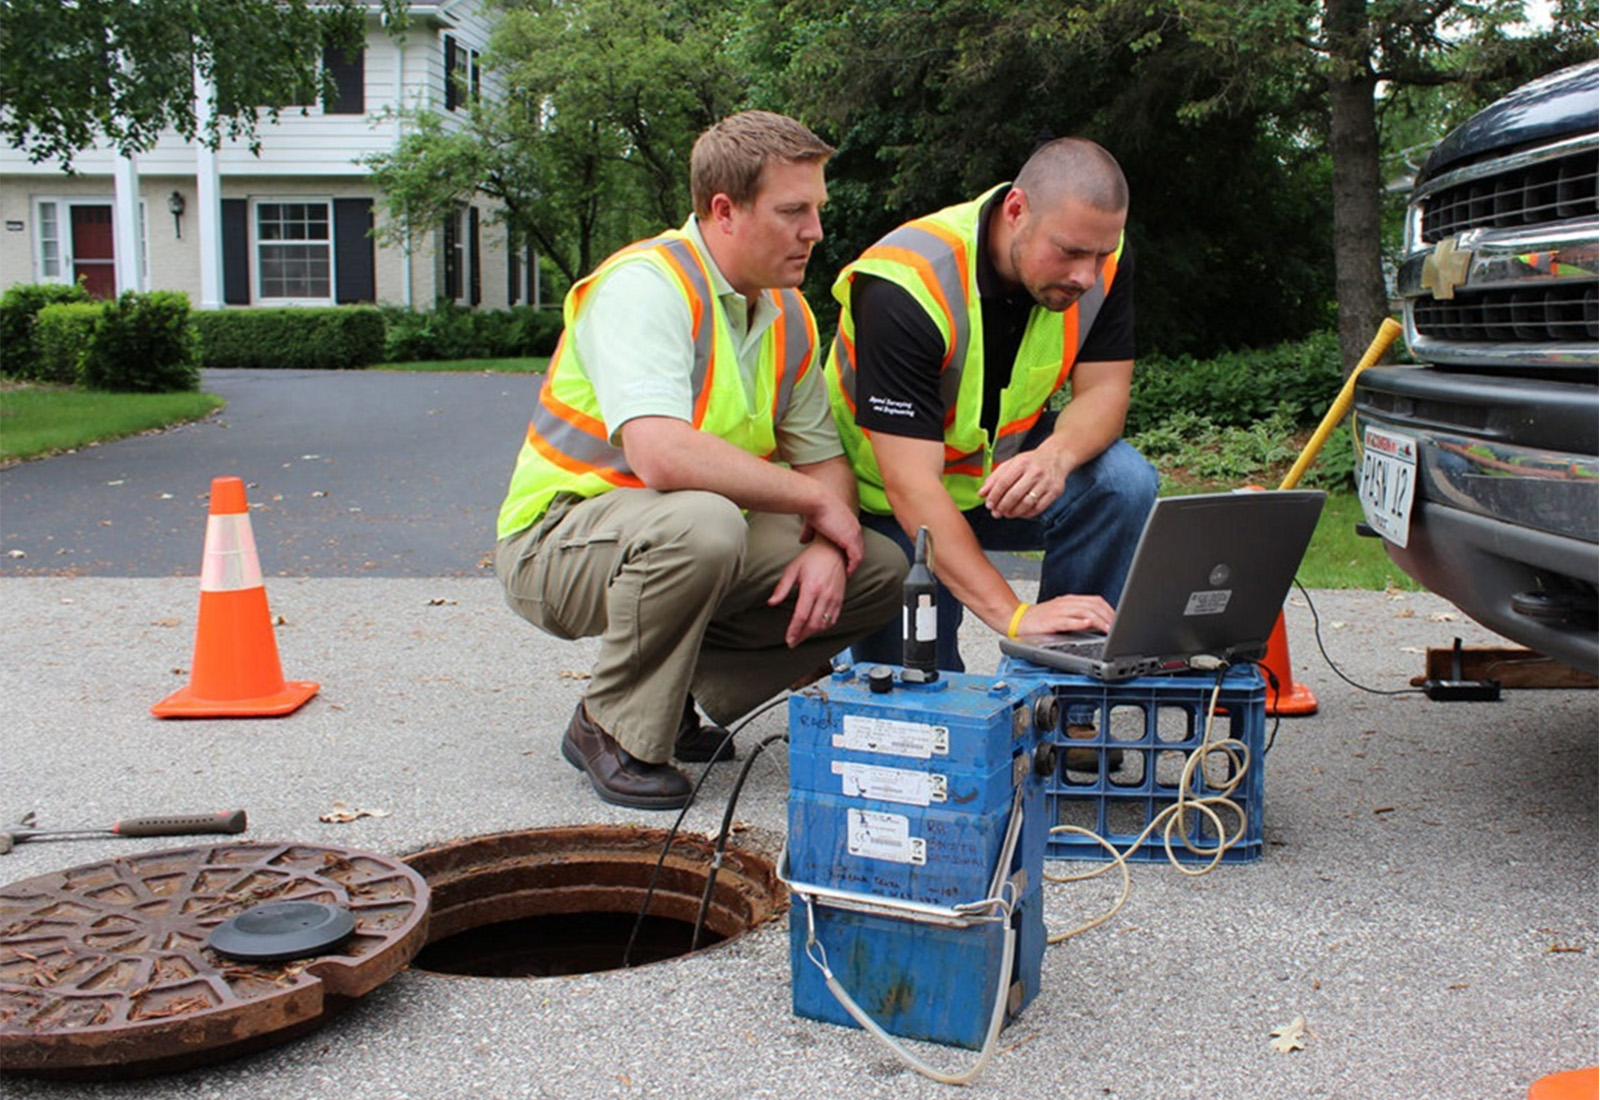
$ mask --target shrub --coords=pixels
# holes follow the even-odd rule
[[[1182,411],[1207,417],[1219,427],[1245,427],[1265,419],[1281,409],[1294,425],[1317,423],[1339,393],[1343,380],[1336,332],[1322,332],[1302,340],[1254,350],[1226,353],[1201,361],[1186,355],[1171,359],[1155,355],[1138,360],[1125,432],[1132,435],[1153,427]]]
[[[563,327],[560,312],[521,306],[502,311],[473,311],[443,302],[433,311],[414,311],[392,308],[385,311],[387,331],[384,359],[389,362],[446,361],[462,359],[548,356],[553,352]]]
[[[125,292],[116,301],[106,304],[80,363],[79,382],[88,388],[119,392],[159,393],[197,390],[199,386],[199,345],[196,331],[191,322],[187,296],[180,292],[156,291],[147,293]]]
[[[72,302],[65,304],[49,305],[39,311],[33,330],[35,365],[32,380],[68,385],[77,384],[81,364],[104,310],[104,304],[97,302]]]
[[[49,380],[39,374],[40,365],[34,340],[37,317],[42,308],[56,304],[89,301],[89,296],[82,286],[75,284],[18,284],[7,289],[0,297],[0,374],[24,380]]]
[[[385,328],[382,312],[372,306],[349,307],[264,309],[205,311],[195,316],[200,333],[203,363],[210,367],[301,369],[338,369],[363,367],[383,360]]]

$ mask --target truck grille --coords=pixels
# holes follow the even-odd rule
[[[1432,243],[1466,230],[1480,228],[1500,228],[1549,223],[1587,216],[1593,218],[1597,214],[1596,159],[1591,151],[1530,165],[1445,188],[1427,199],[1423,214],[1423,240]]]
[[[1600,326],[1597,322],[1597,287],[1592,284],[1492,292],[1462,293],[1450,300],[1423,298],[1411,302],[1413,323],[1418,334],[1441,340],[1476,343],[1512,343],[1557,342],[1600,339]]]

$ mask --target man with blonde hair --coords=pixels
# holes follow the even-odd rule
[[[831,421],[816,350],[816,324],[798,289],[820,230],[829,147],[793,118],[754,110],[726,118],[700,136],[691,155],[692,215],[683,227],[621,249],[571,289],[564,306],[565,332],[546,375],[499,517],[496,567],[511,608],[543,630],[561,638],[600,636],[600,650],[586,693],[571,716],[560,751],[606,802],[644,809],[679,809],[692,793],[688,780],[668,759],[695,763],[734,755],[721,730],[702,726],[696,706],[715,722],[728,723],[815,669],[831,655],[893,615],[907,563],[892,542],[859,526],[854,478]]]

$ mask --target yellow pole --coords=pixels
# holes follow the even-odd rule
[[[1385,318],[1364,355],[1352,371],[1313,435],[1280,485],[1280,489],[1291,489],[1295,487],[1330,435],[1347,413],[1352,403],[1356,380],[1365,369],[1377,362],[1402,331],[1400,324],[1392,318]]]

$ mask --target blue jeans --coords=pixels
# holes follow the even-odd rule
[[[1071,472],[1061,496],[1036,518],[997,519],[982,506],[963,513],[983,549],[998,551],[1043,550],[1038,600],[1042,601],[1064,594],[1099,594],[1114,606],[1119,599],[1139,536],[1158,493],[1159,477],[1153,466],[1129,444],[1120,438],[1096,459]],[[964,672],[957,634],[965,609],[947,590],[940,588],[937,617],[937,667],[944,671]],[[855,660],[900,665],[904,646],[898,619],[852,645]],[[861,513],[861,523],[894,539],[910,559],[914,544],[893,517]],[[1022,450],[1033,450],[1053,429],[1055,416],[1047,411],[1026,438]]]

